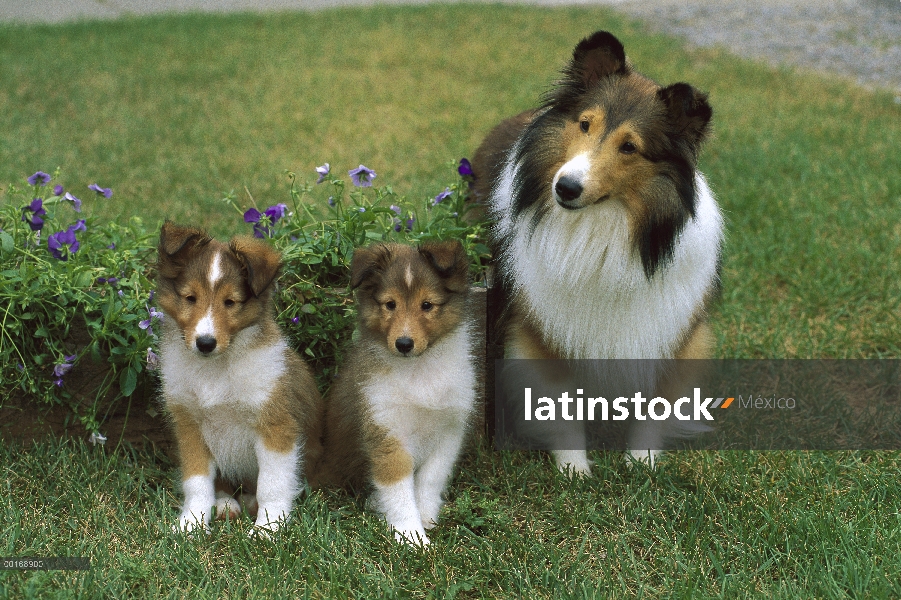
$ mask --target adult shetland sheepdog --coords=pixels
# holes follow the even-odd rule
[[[426,531],[436,524],[443,501],[441,496],[450,478],[462,444],[474,402],[476,381],[472,344],[473,325],[468,315],[468,260],[460,242],[425,243],[418,247],[394,244],[355,249],[351,267],[351,286],[356,290],[359,338],[354,344],[327,398],[324,458],[315,478],[324,485],[339,485],[357,489],[372,484],[374,504],[395,531],[396,540],[414,544],[429,544]]]
[[[271,300],[273,283],[280,268],[280,255],[264,242],[250,238],[233,238],[228,245],[212,240],[203,230],[164,223],[159,242],[157,301],[164,314],[160,357],[163,393],[179,450],[185,500],[177,528],[185,530],[208,526],[214,505],[220,518],[237,516],[241,509],[232,494],[239,485],[250,513],[256,505],[256,526],[274,531],[288,517],[299,488],[302,461],[317,461],[321,448],[322,401],[308,366],[290,349],[273,318]]]
[[[702,174],[696,170],[698,152],[713,114],[705,95],[684,82],[663,87],[631,69],[620,42],[610,33],[600,31],[579,42],[557,85],[547,94],[541,107],[504,121],[491,132],[474,155],[475,197],[486,203],[496,223],[491,234],[505,298],[506,322],[504,341],[507,358],[610,359],[707,358],[712,342],[704,311],[717,286],[719,252],[723,235],[722,215]],[[664,434],[653,422],[629,434],[632,454],[652,460]],[[590,470],[584,449],[554,451],[558,466],[582,473]],[[676,387],[677,381],[655,380],[658,389]]]

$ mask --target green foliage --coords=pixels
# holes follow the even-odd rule
[[[11,184],[3,194],[0,212],[0,346],[0,406],[13,395],[23,395],[38,403],[70,405],[88,431],[98,431],[97,415],[103,398],[130,396],[146,374],[145,363],[151,340],[149,329],[138,326],[150,317],[148,310],[151,286],[149,270],[155,246],[151,235],[137,216],[124,225],[89,217],[80,221],[72,203],[47,186],[31,185],[21,188]],[[105,365],[86,405],[74,396],[67,383],[76,371],[91,362]],[[53,255],[48,245],[55,232],[73,227],[81,222],[86,230],[76,232],[79,247],[72,246],[58,258]],[[42,198],[43,224],[36,232],[30,224],[41,225],[27,206],[36,198]]]
[[[148,366],[154,367],[154,326],[161,315],[152,306],[156,230],[148,231],[136,216],[124,225],[92,217],[77,222],[74,202],[42,185],[9,186],[0,205],[0,326],[1,375],[0,406],[14,394],[42,404],[68,403],[88,431],[99,431],[99,417],[111,404],[148,384]],[[348,283],[348,267],[355,247],[379,241],[416,242],[429,239],[461,239],[470,257],[475,277],[484,270],[489,251],[481,241],[482,224],[466,222],[468,181],[462,179],[444,189],[439,203],[433,197],[412,203],[389,187],[347,187],[346,179],[330,176],[320,185],[298,182],[295,173],[288,173],[290,212],[286,204],[276,204],[266,212],[238,208],[233,194],[224,199],[243,215],[257,214],[253,231],[260,237],[270,237],[283,254],[284,269],[276,298],[277,318],[298,350],[312,363],[322,385],[328,384],[342,349],[353,332],[354,314]],[[70,221],[83,223],[85,230],[72,232],[78,244],[64,247],[58,258],[50,249],[51,232],[68,229]],[[85,367],[100,373],[89,383],[90,398],[76,397],[67,383]],[[30,209],[32,198],[43,198],[37,213]]]

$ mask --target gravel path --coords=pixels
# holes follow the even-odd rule
[[[604,4],[643,20],[656,30],[684,37],[690,44],[702,47],[722,46],[741,56],[827,72],[851,78],[861,85],[895,90],[901,103],[901,0],[653,0],[526,0],[538,5]],[[127,15],[185,11],[290,10],[320,9],[331,6],[373,4],[371,0],[0,0],[0,22],[62,22],[77,19],[109,19]],[[381,0],[385,3],[423,4],[430,0]]]

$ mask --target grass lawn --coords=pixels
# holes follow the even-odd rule
[[[221,236],[247,230],[239,215],[219,200],[233,189],[241,203],[263,207],[287,198],[286,169],[314,178],[313,167],[328,161],[336,173],[365,164],[399,192],[414,198],[436,195],[453,177],[446,163],[470,155],[494,122],[534,104],[581,37],[601,27],[616,33],[637,69],[663,82],[686,81],[710,92],[715,131],[700,160],[729,220],[721,299],[712,317],[721,356],[729,358],[899,358],[901,354],[901,160],[901,108],[888,93],[865,91],[843,81],[770,68],[712,50],[687,50],[675,39],[649,34],[638,24],[601,9],[552,9],[455,5],[337,10],[294,14],[168,17],[47,27],[0,26],[0,182],[23,184],[25,175],[62,166],[61,182],[71,190],[95,182],[114,189],[113,199],[85,201],[86,211],[115,218],[139,214],[152,229],[165,217],[208,226]],[[271,543],[247,540],[248,520],[217,525],[209,537],[187,539],[170,534],[180,500],[174,463],[153,450],[96,448],[68,439],[24,448],[0,444],[0,556],[91,556],[90,572],[0,572],[0,597],[194,597],[347,596],[512,597],[901,597],[901,491],[898,452],[690,452],[669,454],[657,472],[628,469],[617,454],[597,454],[594,478],[569,483],[539,455],[472,449],[463,461],[429,552],[396,547],[387,528],[356,499],[320,491],[298,502],[294,522]]]

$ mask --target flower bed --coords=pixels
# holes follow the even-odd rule
[[[12,417],[44,407],[61,407],[67,425],[75,423],[99,440],[115,415],[130,412],[132,399],[139,399],[141,409],[154,413],[156,328],[162,316],[153,306],[153,287],[158,227],[148,228],[137,216],[122,224],[95,218],[81,218],[82,204],[110,197],[114,192],[95,183],[72,190],[62,186],[59,172],[38,172],[26,179],[27,186],[9,185],[0,205],[0,408]],[[467,221],[465,197],[471,174],[466,158],[455,166],[460,177],[435,196],[412,202],[394,192],[390,186],[375,187],[376,172],[362,165],[337,177],[327,164],[317,168],[318,181],[300,183],[295,173],[288,172],[288,201],[264,208],[239,206],[233,196],[224,199],[242,218],[237,232],[269,239],[283,254],[284,267],[275,299],[277,318],[296,349],[311,363],[324,390],[334,373],[342,351],[353,330],[354,312],[351,296],[346,289],[349,263],[355,247],[378,241],[415,242],[426,239],[460,239],[469,254],[476,279],[482,275],[489,256],[481,237],[483,225]]]

